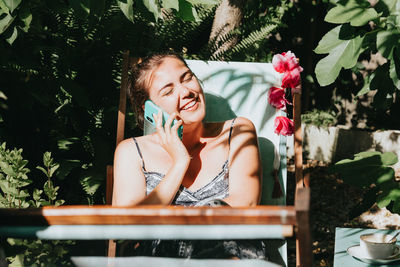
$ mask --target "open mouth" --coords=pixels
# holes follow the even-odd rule
[[[196,104],[198,103],[197,99],[198,101],[197,97],[196,99],[194,99],[191,101],[185,104],[181,109],[181,111],[183,111],[192,110],[196,108],[197,106]]]

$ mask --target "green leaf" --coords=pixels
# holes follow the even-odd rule
[[[65,200],[56,200],[54,205],[57,206],[59,206],[65,203]]]
[[[5,193],[3,194],[8,194],[12,196],[14,196],[18,194],[18,192],[17,188],[16,188],[11,185],[11,186],[5,181],[0,181],[0,186],[1,190]]]
[[[77,15],[77,16],[85,18],[89,15],[90,11],[89,7],[90,5],[90,4],[89,0],[70,0],[69,2],[71,6]]]
[[[15,18],[10,15],[11,14],[6,14],[0,21],[0,34],[4,33],[12,23],[13,22]],[[0,15],[2,15],[1,13]]]
[[[387,17],[391,12],[392,14],[396,13],[396,9],[398,11],[400,11],[400,0],[379,0],[377,4],[374,7],[377,12],[382,14],[383,17]]]
[[[398,162],[398,158],[396,154],[392,152],[386,152],[381,155],[381,157],[382,163],[386,166],[391,166],[397,163]]]
[[[393,169],[393,168],[388,167],[384,167],[380,173],[380,174],[377,180],[376,181],[377,184],[384,184],[384,183],[393,181],[393,180],[395,173]]]
[[[52,166],[50,170],[50,177],[52,177],[54,173],[59,167],[61,165],[58,164],[56,164]]]
[[[384,65],[378,67],[375,72],[370,84],[370,90],[378,90],[374,97],[373,105],[378,108],[387,110],[392,105],[393,101],[393,95],[395,88],[392,80],[389,75],[389,64],[385,63]]]
[[[399,55],[400,48],[398,48],[393,51],[393,57],[391,61],[390,62],[390,77],[393,81],[394,86],[399,90],[400,90],[400,53]]]
[[[163,8],[168,9],[174,9],[178,11],[179,11],[179,0],[162,0],[162,4]]]
[[[85,177],[80,180],[80,184],[81,184],[84,191],[89,195],[94,195],[101,184],[101,181],[95,180],[92,176],[89,176]]]
[[[43,160],[44,166],[49,167],[50,167],[53,161],[51,157],[51,152],[47,151],[43,154]]]
[[[217,0],[186,0],[193,5],[215,5],[219,4],[219,1]]]
[[[386,24],[386,29],[389,30],[394,30],[397,26],[398,24],[400,27],[400,16],[396,15],[391,15],[387,17]]]
[[[379,208],[383,208],[389,205],[391,201],[391,199],[384,195],[379,195],[377,199],[377,204]]]
[[[126,18],[132,22],[134,22],[133,7],[133,0],[127,0],[126,2],[120,1],[118,1],[118,5],[125,16]]]
[[[377,35],[377,43],[376,43],[378,51],[382,54],[382,56],[388,59],[392,59],[393,57],[393,51],[395,47],[399,47],[400,45],[400,41],[399,43],[400,37],[400,32],[396,29],[389,31],[379,31]]]
[[[77,144],[75,143],[79,142],[79,138],[75,137],[69,137],[71,138],[62,139],[58,140],[57,143],[59,149],[62,150],[69,151],[71,149],[72,145]]]
[[[4,162],[0,162],[0,166],[1,170],[2,171],[7,175],[12,176],[10,177],[15,177],[16,175],[15,171],[13,170],[12,165],[11,167],[8,163]]]
[[[367,1],[349,0],[344,0],[338,2],[336,7],[332,8],[327,14],[324,20],[331,23],[341,24],[345,23],[350,22],[350,25],[355,26],[362,26],[366,24],[370,21],[378,18],[378,13],[374,9],[370,7],[370,5]]]
[[[26,197],[30,196],[30,195],[27,190],[20,190],[18,195],[15,197],[18,199],[25,199]]]
[[[187,21],[200,21],[196,10],[195,9],[192,5],[192,4],[187,1],[183,0],[182,0],[180,1],[179,2],[179,10],[178,15],[182,20]]]
[[[6,40],[11,46],[13,43],[16,39],[18,35],[18,32],[17,27],[14,27],[12,31],[12,34],[10,36],[6,37]]]
[[[351,39],[346,40],[342,40],[340,36],[344,30],[347,36],[347,31],[348,26],[342,25],[332,30],[332,31],[327,34],[327,38],[324,40],[316,49],[318,52],[323,51],[328,51],[329,47],[329,55],[319,61],[316,66],[315,70],[316,76],[318,81],[321,86],[325,86],[333,83],[339,74],[342,68],[349,69],[355,66],[357,62],[359,55],[366,49],[362,47],[364,36],[357,36]],[[329,45],[327,44],[330,40],[334,45]]]
[[[39,201],[41,199],[41,195],[43,191],[35,188],[33,192],[33,196],[32,194],[34,200],[37,201]]]
[[[20,27],[24,32],[28,32],[30,25],[32,21],[32,14],[30,10],[27,5],[24,5],[21,9],[19,13],[19,17],[24,24],[24,27]]]
[[[17,7],[18,7],[22,0],[1,0],[7,7],[10,11],[11,14]]]
[[[345,182],[355,186],[366,187],[374,183],[382,184],[386,182],[394,179],[394,173],[393,168],[388,167],[398,161],[396,156],[395,158],[391,152],[382,154],[382,153],[375,151],[366,151],[354,155],[354,159],[348,159],[342,160],[338,162],[332,166],[332,170],[340,173],[342,178]]]
[[[335,48],[343,42],[343,40],[339,39],[339,36],[342,26],[337,26],[324,35],[320,41],[319,41],[318,45],[315,49],[314,52],[318,54],[324,54],[328,53],[333,49]]]
[[[55,200],[56,196],[56,191],[51,182],[50,181],[46,181],[43,188],[46,195],[50,201],[53,200]]]
[[[37,166],[36,168],[42,171],[46,176],[47,178],[48,176],[47,170],[40,166]]]
[[[162,19],[162,15],[160,7],[157,0],[143,0],[143,3],[146,8],[152,13],[153,13],[155,20],[157,21],[159,18]]]

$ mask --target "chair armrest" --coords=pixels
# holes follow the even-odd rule
[[[104,206],[100,205],[98,206],[69,206],[17,209],[0,209],[0,225],[34,225],[38,226],[55,225],[160,225],[164,224],[171,225],[207,225],[211,224],[228,225],[236,224],[267,225],[294,225],[296,222],[296,212],[293,206],[267,206],[245,207],[186,207],[164,206],[148,206],[120,207]]]

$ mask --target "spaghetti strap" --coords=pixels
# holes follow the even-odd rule
[[[134,141],[137,148],[138,153],[142,161],[142,168],[145,172],[146,171],[145,166],[144,160],[139,146],[137,141],[135,137],[132,137]]]
[[[230,145],[231,137],[232,133],[235,120],[237,119],[235,117],[232,121],[229,134],[228,143],[230,149]]]

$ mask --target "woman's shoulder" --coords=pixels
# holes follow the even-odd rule
[[[220,137],[227,138],[230,136],[237,136],[243,134],[256,134],[256,130],[254,125],[252,121],[244,117],[237,117],[232,119],[224,121],[218,122],[213,122],[209,123],[209,128],[213,130],[211,132]],[[219,133],[220,134],[215,134],[215,133]]]
[[[224,124],[224,128],[232,129],[232,134],[236,134],[246,132],[254,132],[255,134],[255,127],[252,121],[244,117],[236,117],[236,118],[229,120],[225,121]]]
[[[137,150],[139,150],[146,147],[149,142],[151,142],[151,140],[150,136],[141,136],[137,137],[131,137],[124,140],[119,143],[116,149],[117,152],[123,153],[127,153],[131,154],[133,153],[137,154]]]

